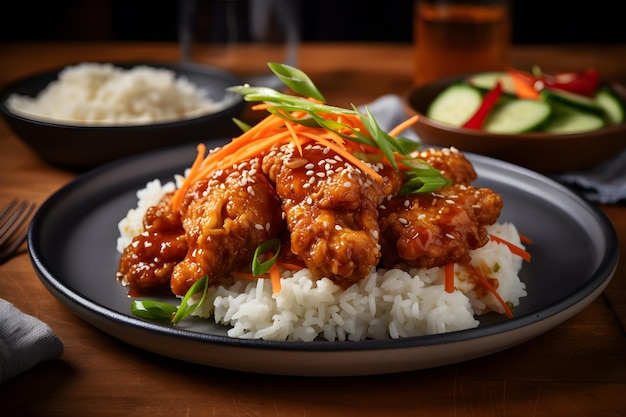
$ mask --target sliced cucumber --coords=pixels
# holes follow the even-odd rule
[[[553,115],[543,128],[542,131],[550,133],[576,133],[599,129],[605,126],[604,118],[599,115],[576,109],[570,106],[555,103],[553,106]]]
[[[426,115],[431,119],[458,127],[463,125],[474,114],[481,104],[483,98],[479,90],[465,83],[456,83],[450,85],[437,96],[430,105]]]
[[[507,134],[515,134],[529,132],[538,128],[547,121],[551,114],[551,106],[547,103],[543,101],[522,99],[512,99],[508,100],[501,100],[493,109],[485,121],[483,128],[490,133]]]
[[[499,80],[502,84],[503,92],[510,94],[515,94],[515,86],[513,80],[507,72],[483,72],[468,77],[467,82],[473,86],[485,91],[488,91],[493,89]]]
[[[618,124],[625,121],[625,105],[623,101],[616,93],[606,86],[602,86],[596,92],[595,97],[596,103],[604,109],[608,122],[612,124]]]
[[[597,115],[604,116],[605,112],[604,108],[597,103],[595,99],[581,95],[561,90],[549,88],[544,88],[540,93],[543,98],[549,101],[573,107],[573,108],[592,113]]]

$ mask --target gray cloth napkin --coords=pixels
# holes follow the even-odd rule
[[[558,174],[553,176],[555,180],[573,188],[590,201],[603,204],[613,204],[626,201],[626,147],[623,151],[612,158],[589,169]],[[394,127],[407,118],[406,108],[401,98],[397,95],[389,94],[380,97],[366,106],[374,115],[383,130],[388,130]],[[403,132],[401,136],[420,142],[419,138],[411,128]],[[361,106],[360,110],[364,110],[364,106]]]
[[[0,383],[10,379],[28,370],[42,362],[59,357],[63,352],[64,346],[61,340],[47,324],[34,317],[24,313],[6,300],[0,298]]]

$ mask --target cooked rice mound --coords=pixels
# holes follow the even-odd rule
[[[344,290],[327,278],[315,280],[306,268],[295,272],[285,271],[281,276],[281,291],[273,294],[269,280],[233,280],[233,284],[210,287],[204,303],[194,314],[228,326],[229,337],[283,341],[311,341],[317,339],[332,341],[399,338],[436,334],[475,328],[479,323],[475,316],[493,311],[501,314],[505,311],[493,295],[477,284],[465,267],[457,265],[455,272],[455,290],[451,293],[444,291],[444,269],[439,267],[420,269],[398,265],[392,269],[373,269],[367,277]],[[511,252],[506,245],[490,241],[485,246],[473,251],[471,265],[482,270],[488,270],[489,277],[497,279],[497,292],[504,301],[515,308],[526,294],[525,285],[518,276],[523,260]],[[117,247],[120,252],[142,229],[142,217],[148,207],[158,202],[162,195],[176,187],[174,182],[163,184],[155,179],[137,192],[138,204],[119,224],[120,235]],[[518,232],[512,223],[497,223],[487,227],[488,232],[523,248]]]
[[[168,69],[139,65],[129,69],[125,69],[109,64],[100,64],[87,62],[64,68],[59,74],[57,79],[51,83],[35,97],[12,94],[7,101],[7,105],[13,112],[33,118],[82,124],[144,124],[190,118],[219,111],[225,103],[214,101],[208,97],[208,91],[197,87],[185,77],[176,78],[176,74]]]

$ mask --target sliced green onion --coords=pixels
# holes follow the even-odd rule
[[[171,304],[163,302],[148,300],[134,300],[131,305],[131,312],[141,318],[163,322],[171,322],[173,315],[177,312],[177,307]]]
[[[251,127],[250,125],[241,120],[237,118],[232,118],[232,121],[240,128],[242,132],[244,132],[248,131]]]
[[[280,239],[276,238],[272,238],[260,244],[256,249],[253,257],[252,264],[252,272],[253,276],[257,277],[264,274],[276,263],[280,250],[281,244]],[[273,252],[274,254],[271,258],[263,262],[260,261],[261,256],[269,251]]]
[[[425,193],[435,191],[450,183],[441,173],[426,162],[421,160],[414,160],[410,154],[419,148],[420,143],[401,137],[392,137],[380,127],[370,110],[366,106],[366,114],[361,113],[353,103],[350,110],[325,104],[325,99],[311,80],[303,71],[288,65],[272,62],[267,65],[283,83],[300,96],[286,94],[268,87],[254,87],[247,85],[230,87],[226,89],[243,95],[246,101],[262,102],[272,105],[268,111],[286,120],[311,127],[318,126],[334,133],[347,140],[379,148],[391,166],[398,172],[396,153],[408,158],[400,161],[411,168],[404,172],[408,179],[402,187],[400,194]],[[359,117],[369,133],[369,137],[351,127],[323,117],[324,113],[343,114],[353,114]],[[271,262],[265,269],[256,256],[252,265],[265,273],[271,266]],[[296,111],[303,111],[308,115],[299,119],[290,115]],[[341,133],[346,129],[350,131],[352,135]],[[371,158],[361,160],[372,163]],[[312,97],[320,102],[308,100]]]
[[[273,72],[282,82],[296,93],[306,97],[310,97],[322,102],[326,102],[324,97],[311,80],[304,72],[299,69],[289,65],[272,62],[267,64]]]
[[[186,318],[194,312],[205,300],[208,288],[208,276],[204,276],[194,283],[187,292],[182,300],[177,312],[172,319],[172,324],[175,325]],[[190,298],[202,290],[202,296],[198,301],[192,304],[187,304]]]

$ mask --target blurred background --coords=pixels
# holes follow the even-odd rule
[[[34,2],[22,1],[3,2],[4,24],[0,25],[0,41],[63,40],[176,41],[178,37],[177,27],[179,0],[63,0]],[[513,43],[520,44],[555,43],[618,43],[626,41],[626,32],[623,28],[624,17],[615,10],[620,3],[613,0],[597,0],[583,5],[561,0],[513,0]],[[340,0],[302,1],[300,13],[302,26],[302,41],[351,41],[412,42],[412,18],[413,0],[394,0],[383,2],[371,2]],[[198,0],[198,8],[202,7],[203,0]]]

